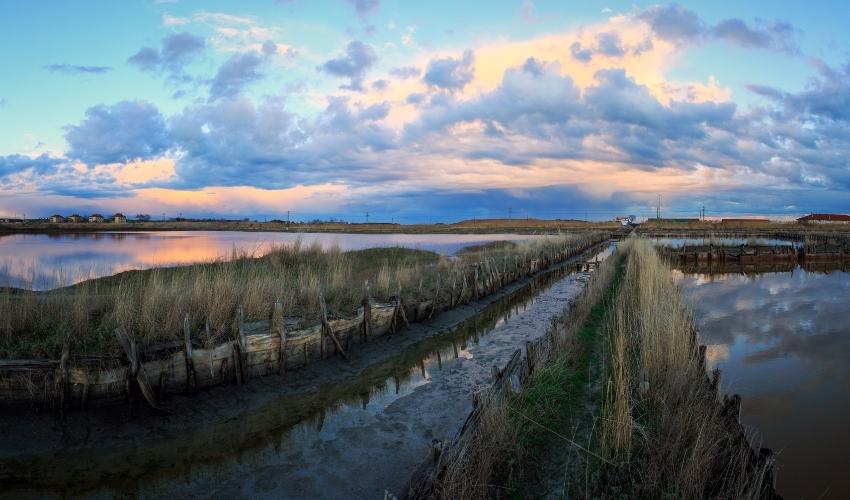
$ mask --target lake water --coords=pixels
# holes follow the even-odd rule
[[[50,234],[24,234],[0,235],[0,285],[42,290],[75,283],[86,279],[111,275],[123,271],[203,262],[229,256],[234,251],[262,254],[275,245],[288,244],[301,240],[303,245],[319,244],[326,248],[338,245],[343,251],[377,247],[403,247],[430,250],[449,255],[466,246],[500,240],[522,241],[543,236],[537,235],[495,234],[358,234],[336,233],[287,233],[220,231],[164,231],[160,232],[117,232]]]
[[[845,272],[813,273],[798,268],[794,271],[757,274],[677,274],[684,296],[693,307],[702,342],[707,345],[709,370],[719,366],[722,371],[721,384],[724,392],[742,394],[742,422],[759,434],[762,444],[778,453],[778,490],[786,498],[850,498],[850,434],[846,431],[850,416],[850,274]]]

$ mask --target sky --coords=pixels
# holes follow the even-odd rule
[[[620,215],[654,216],[660,194],[664,217],[697,217],[703,205],[708,216],[762,215],[780,219],[816,212],[850,212],[850,9],[838,1],[780,2],[762,0],[670,3],[544,0],[487,1],[293,0],[172,0],[82,1],[2,0],[0,14],[0,217],[123,212],[164,216],[315,220],[430,222],[493,217],[605,219]]]

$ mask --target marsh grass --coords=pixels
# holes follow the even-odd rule
[[[670,271],[662,262],[648,241],[631,238],[624,245],[629,251],[622,285],[607,323],[606,369],[607,377],[600,448],[605,457],[618,466],[606,468],[604,492],[625,492],[630,496],[645,498],[758,498],[770,491],[766,482],[770,472],[767,466],[756,462],[739,426],[725,415],[698,355],[692,317],[683,305]]]
[[[622,257],[619,249],[593,273],[585,288],[561,318],[553,324],[555,343],[548,360],[534,372],[518,394],[495,397],[482,407],[478,425],[466,447],[450,461],[435,486],[436,496],[444,499],[493,497],[521,498],[530,492],[529,486],[547,466],[546,461],[552,457],[546,451],[552,446],[571,447],[564,439],[575,435],[575,426],[583,414],[588,397],[589,385],[594,374],[593,365],[598,365],[598,346],[602,322],[612,294],[611,285]]]
[[[439,275],[440,293],[447,294],[447,283],[460,281],[459,276],[473,263],[487,258],[498,264],[519,259],[539,258],[565,250],[576,251],[600,240],[603,233],[580,233],[532,240],[514,245],[463,253],[453,260],[429,251],[400,248],[380,248],[343,252],[337,247],[323,250],[319,244],[305,246],[300,242],[275,248],[261,256],[235,250],[229,258],[193,265],[126,272],[44,292],[10,288],[0,289],[0,358],[57,358],[67,338],[73,353],[93,355],[111,355],[119,352],[112,333],[115,328],[121,327],[132,333],[142,346],[181,340],[184,315],[189,314],[195,344],[210,345],[232,337],[237,310],[242,307],[246,321],[268,319],[273,301],[281,300],[286,316],[308,323],[317,321],[319,309],[319,292],[324,295],[331,317],[350,317],[355,315],[363,293],[364,283],[369,282],[372,298],[386,301],[400,293],[408,301],[435,297]]]

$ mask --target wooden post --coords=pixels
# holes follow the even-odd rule
[[[64,412],[66,404],[66,397],[68,373],[68,367],[67,367],[70,351],[70,338],[66,335],[63,341],[62,354],[61,352],[59,367],[55,376],[55,382],[58,395],[58,408],[60,413],[60,417],[64,419]]]
[[[139,357],[139,353],[134,338],[127,333],[123,328],[115,328],[114,333],[119,343],[123,348],[130,363],[128,381],[135,379],[143,396],[150,406],[155,409],[162,409],[158,406],[156,397],[148,382],[144,369]]]
[[[247,355],[247,340],[244,325],[244,308],[240,304],[238,311],[238,342],[239,346],[240,368],[243,382],[246,382],[249,378],[249,371]]]
[[[322,356],[324,359],[324,340],[325,336],[331,339],[334,344],[336,352],[342,356],[345,360],[349,359],[343,347],[333,331],[327,318],[327,310],[323,296],[320,291],[319,297],[321,312],[321,319],[322,323],[321,330],[322,332],[320,336],[322,340],[321,342],[322,348]]]
[[[436,279],[436,283],[435,294],[433,300],[431,309],[427,319],[431,319],[434,313],[438,306],[438,301],[440,292],[441,282],[441,273],[437,271]]]
[[[193,359],[193,350],[191,341],[190,318],[188,312],[184,317],[183,325],[184,347],[186,370],[186,388],[187,392],[194,394],[197,388],[197,382]]]
[[[363,295],[361,303],[363,310],[363,319],[360,330],[361,332],[361,340],[365,343],[368,339],[372,332],[371,315],[371,301],[368,280],[364,282]]]
[[[278,374],[285,374],[286,370],[286,358],[287,334],[283,312],[282,302],[278,299],[273,305],[272,315],[270,320],[271,331],[272,335],[277,335],[279,339],[278,366]]]

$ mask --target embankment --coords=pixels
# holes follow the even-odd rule
[[[231,339],[216,345],[200,347],[192,340],[203,336],[210,337],[209,323],[199,330],[186,313],[183,320],[182,340],[145,349],[138,344],[134,332],[119,327],[115,329],[115,336],[123,349],[123,356],[113,357],[78,354],[72,357],[67,341],[59,360],[0,360],[0,401],[7,406],[65,409],[114,404],[129,399],[144,399],[153,407],[158,408],[160,399],[170,394],[195,392],[201,389],[227,383],[242,383],[251,378],[274,374],[284,374],[332,356],[347,358],[352,348],[377,337],[398,332],[403,326],[491,295],[507,285],[574,258],[607,241],[607,235],[595,234],[579,240],[567,239],[534,247],[537,251],[513,253],[496,258],[484,251],[464,258],[481,259],[471,265],[453,267],[451,276],[442,277],[436,269],[431,298],[422,300],[405,300],[399,292],[390,303],[377,303],[370,298],[368,286],[364,288],[360,307],[355,317],[331,319],[324,298],[319,294],[319,321],[305,328],[288,329],[280,301],[269,305],[268,320],[246,322],[242,307],[238,307],[230,329]]]
[[[67,413],[63,419],[47,414],[0,417],[0,484],[17,491],[79,495],[105,491],[121,495],[163,494],[162,482],[180,483],[184,491],[219,491],[222,480],[241,485],[265,471],[272,473],[287,497],[309,492],[311,483],[326,497],[333,491],[389,487],[393,491],[399,490],[378,473],[357,468],[398,471],[390,477],[404,478],[428,447],[430,437],[420,435],[428,428],[439,437],[456,429],[470,405],[466,396],[459,402],[458,391],[487,377],[487,363],[479,370],[477,360],[486,359],[489,351],[467,346],[514,314],[516,308],[535,300],[535,311],[555,310],[548,299],[533,300],[539,293],[575,280],[576,294],[587,273],[571,274],[577,264],[593,255],[589,252],[508,285],[490,295],[404,328],[398,335],[386,335],[362,345],[346,361],[336,356],[294,372],[258,378],[240,386],[226,384],[191,395],[172,396],[167,402],[174,414],[163,415],[126,405]],[[341,404],[367,407],[370,395],[385,403],[390,394],[409,391],[411,371],[414,385],[425,357],[430,357],[428,371],[437,371],[441,353],[449,383],[445,394],[435,392],[436,381],[382,410],[381,422],[375,422],[371,411],[364,411],[370,426],[362,422],[363,416],[335,415]],[[500,365],[523,334],[534,337],[544,328],[527,328],[531,319],[540,323],[536,313],[528,320],[510,321],[508,336],[503,328],[483,344],[497,347]],[[346,416],[346,432],[331,441],[323,441]],[[271,463],[288,460],[283,468],[266,467],[261,449],[269,448]],[[316,441],[301,441],[304,434],[317,433]],[[381,481],[366,481],[367,477],[381,477]],[[474,352],[474,360],[464,358]],[[446,421],[429,427],[439,419]]]
[[[617,249],[625,255],[621,279],[615,271],[619,259],[609,259],[582,298],[586,306],[572,309],[566,323],[550,331],[540,345],[530,345],[524,356],[520,350],[503,369],[494,371],[494,386],[476,396],[476,406],[458,437],[434,452],[434,462],[418,473],[409,492],[409,498],[452,498],[534,494],[587,497],[672,498],[775,498],[772,452],[763,448],[754,449],[739,419],[741,397],[719,396],[719,371],[706,375],[704,347],[700,346],[693,322],[681,302],[669,270],[648,242],[631,238]],[[610,290],[613,282],[617,290],[592,313],[594,307]],[[601,352],[601,369],[594,369],[594,352]],[[545,477],[554,468],[555,477]]]

